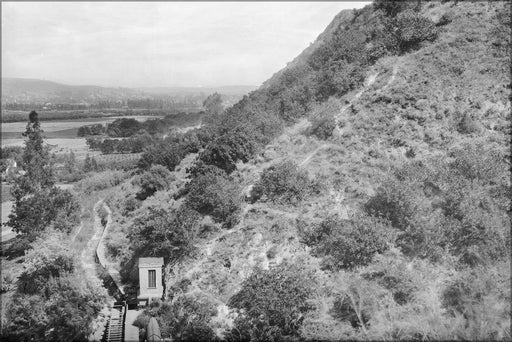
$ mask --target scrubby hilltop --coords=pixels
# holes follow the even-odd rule
[[[214,96],[205,103],[208,117],[203,128],[168,137],[144,152],[136,175],[119,185],[117,193],[107,200],[114,212],[109,248],[127,281],[137,282],[136,258],[142,256],[165,256],[166,301],[149,309],[158,318],[163,334],[177,340],[220,339],[232,340],[449,339],[510,339],[510,5],[506,2],[412,2],[378,1],[360,10],[340,13],[313,45],[261,87],[225,111]]]

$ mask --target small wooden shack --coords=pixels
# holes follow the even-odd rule
[[[163,257],[144,257],[138,259],[139,279],[139,292],[137,298],[140,304],[142,302],[149,303],[153,299],[161,299],[163,296],[162,271],[164,263]]]

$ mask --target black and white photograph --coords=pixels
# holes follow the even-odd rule
[[[510,1],[411,0],[333,1],[17,1],[1,1],[1,168],[0,340],[7,342],[68,341],[114,342],[193,341],[235,342],[250,341],[511,341],[511,231],[512,209],[511,137],[512,5]]]

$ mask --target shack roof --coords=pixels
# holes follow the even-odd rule
[[[162,257],[143,257],[138,259],[138,266],[162,266],[164,263],[164,258]]]

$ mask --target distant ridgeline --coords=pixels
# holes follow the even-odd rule
[[[202,104],[208,94],[218,91],[222,93],[223,99],[226,103],[231,104],[237,102],[242,96],[255,88],[251,86],[240,86],[209,88],[195,87],[169,87],[133,89],[129,88],[111,88],[95,86],[71,86],[43,80],[10,78],[2,78],[2,122],[24,121],[27,111],[35,110],[39,112],[41,120],[60,120],[64,119],[121,115],[162,115],[179,112],[196,112],[202,110]]]

